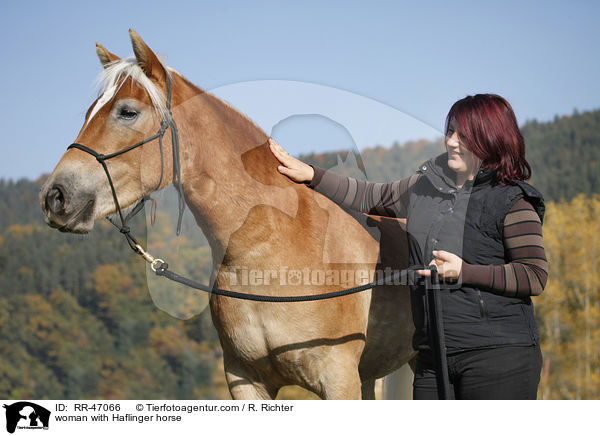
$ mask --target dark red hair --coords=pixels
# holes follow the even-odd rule
[[[503,97],[493,94],[477,94],[462,99],[453,104],[446,118],[445,132],[447,136],[450,122],[454,118],[462,144],[482,160],[482,167],[495,171],[497,182],[504,185],[511,184],[513,179],[522,180],[528,179],[531,174],[531,168],[525,158],[525,144],[517,123],[513,109]]]

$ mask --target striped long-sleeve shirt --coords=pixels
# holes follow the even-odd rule
[[[544,249],[541,221],[529,201],[520,198],[507,214],[504,221],[504,244],[507,262],[503,265],[472,265],[463,261],[461,276],[462,283],[481,288],[493,293],[509,296],[532,296],[541,294],[546,284],[548,273],[548,265]],[[314,166],[315,174],[308,186],[328,197],[341,206],[366,213],[401,218],[405,218],[410,194],[410,189],[421,175],[416,175],[390,183],[375,183],[342,176]]]

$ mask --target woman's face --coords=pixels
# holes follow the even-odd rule
[[[450,122],[447,134],[445,139],[448,156],[448,166],[457,173],[468,177],[476,173],[482,161],[473,153],[465,147],[459,131],[458,130],[454,118],[452,118]]]

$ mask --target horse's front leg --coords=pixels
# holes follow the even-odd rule
[[[304,387],[318,395],[322,400],[360,400],[362,396],[361,389],[362,384],[360,378],[358,368],[358,357],[362,348],[362,343],[354,341],[353,342],[331,347],[324,347],[318,354],[313,352],[305,367],[306,378],[304,382]]]
[[[353,366],[332,368],[321,376],[322,390],[319,395],[323,400],[359,400],[362,398],[361,387],[361,382],[356,365]]]
[[[277,395],[279,388],[274,386],[270,386],[265,382],[257,380],[253,372],[242,363],[230,358],[224,357],[224,368],[226,379],[231,396],[235,400],[265,400],[274,399]]]

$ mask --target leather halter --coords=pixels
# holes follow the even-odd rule
[[[185,204],[181,180],[181,171],[179,147],[179,137],[176,123],[172,116],[171,108],[172,90],[172,83],[170,75],[166,71],[167,83],[167,88],[166,113],[162,121],[159,129],[157,133],[135,144],[113,153],[105,155],[97,152],[88,146],[78,143],[74,143],[68,146],[67,150],[75,148],[85,152],[93,156],[102,166],[108,179],[116,209],[122,225],[114,224],[126,238],[131,248],[137,253],[143,256],[148,260],[144,254],[148,254],[142,248],[136,238],[131,234],[131,230],[128,225],[129,220],[143,209],[144,203],[149,199],[149,195],[144,195],[127,216],[124,216],[118,200],[114,184],[107,166],[106,161],[126,153],[154,140],[159,139],[161,162],[161,171],[159,181],[152,192],[156,191],[162,183],[163,179],[164,166],[163,147],[163,137],[167,129],[171,129],[174,177],[173,182],[177,189],[179,200],[179,212],[177,224],[177,236],[181,231],[182,219],[185,208]]]

